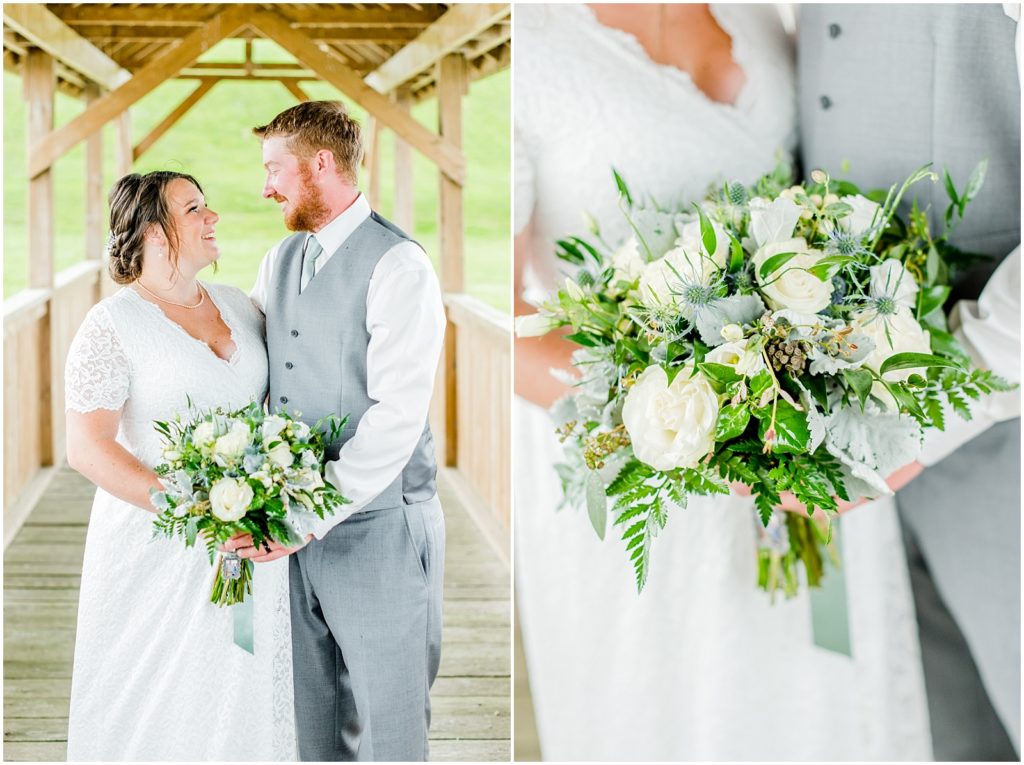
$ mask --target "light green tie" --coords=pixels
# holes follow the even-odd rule
[[[314,236],[308,236],[306,242],[304,249],[302,270],[300,280],[300,293],[304,291],[314,276],[316,260],[323,254],[323,249]]]

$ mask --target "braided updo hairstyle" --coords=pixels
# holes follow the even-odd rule
[[[141,276],[143,264],[144,238],[147,230],[154,224],[160,226],[170,245],[168,256],[173,267],[177,264],[178,237],[166,201],[166,189],[171,180],[182,179],[192,182],[202,193],[201,185],[191,175],[170,171],[154,171],[143,175],[135,173],[124,176],[116,182],[109,195],[110,217],[110,233],[107,244],[109,256],[108,267],[114,281],[121,285],[131,284]]]

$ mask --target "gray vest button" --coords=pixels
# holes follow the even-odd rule
[[[832,100],[827,96],[824,95],[820,97],[820,103],[822,108],[826,110],[832,106]]]
[[[285,368],[290,370],[293,369],[293,365],[294,366],[292,362],[286,362],[285,364]]]
[[[834,39],[838,37],[841,32],[841,27],[837,24],[834,23],[829,25],[829,33],[830,37]]]
[[[285,396],[281,396],[279,400],[281,404],[287,404],[289,399]]]
[[[293,329],[293,330],[290,331],[291,336],[294,337],[298,337],[299,333],[298,331]]]

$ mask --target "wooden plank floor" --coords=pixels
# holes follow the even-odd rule
[[[4,761],[64,761],[66,752],[67,718],[81,565],[93,487],[76,473],[64,467],[57,475],[4,555]],[[443,481],[439,487],[446,518],[447,536],[443,650],[440,673],[432,692],[431,758],[440,761],[510,761],[510,579],[507,571]]]

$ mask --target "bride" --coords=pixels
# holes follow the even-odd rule
[[[553,335],[516,341],[515,488],[517,600],[541,747],[548,760],[816,760],[929,759],[931,747],[912,600],[893,502],[874,502],[845,515],[839,529],[848,599],[852,658],[814,645],[808,594],[773,605],[755,585],[755,529],[751,502],[747,497],[696,498],[673,516],[653,547],[652,568],[645,592],[638,596],[622,543],[612,534],[602,543],[593,533],[583,512],[554,512],[561,493],[554,467],[561,451],[545,409],[568,390],[547,374],[550,367],[568,368],[571,345]],[[773,168],[779,148],[791,155],[796,142],[793,49],[773,6],[687,5],[523,5],[515,14],[516,313],[523,314],[559,282],[553,241],[571,234],[585,235],[583,213],[600,222],[603,238],[613,246],[628,235],[610,170],[615,167],[635,193],[649,194],[664,207],[697,200],[712,182],[751,181]]]
[[[292,684],[287,559],[255,567],[252,655],[233,643],[233,611],[208,602],[213,570],[202,548],[186,549],[179,540],[152,539],[153,508],[149,490],[162,488],[152,468],[161,461],[161,444],[152,422],[187,414],[187,396],[196,408],[235,407],[264,398],[268,384],[262,317],[245,294],[235,288],[197,281],[197,273],[217,260],[216,213],[207,207],[199,184],[192,176],[171,172],[125,175],[110,194],[110,271],[122,289],[90,309],[72,344],[66,366],[67,451],[69,464],[98,486],[89,524],[82,575],[69,717],[68,760],[296,760]]]

